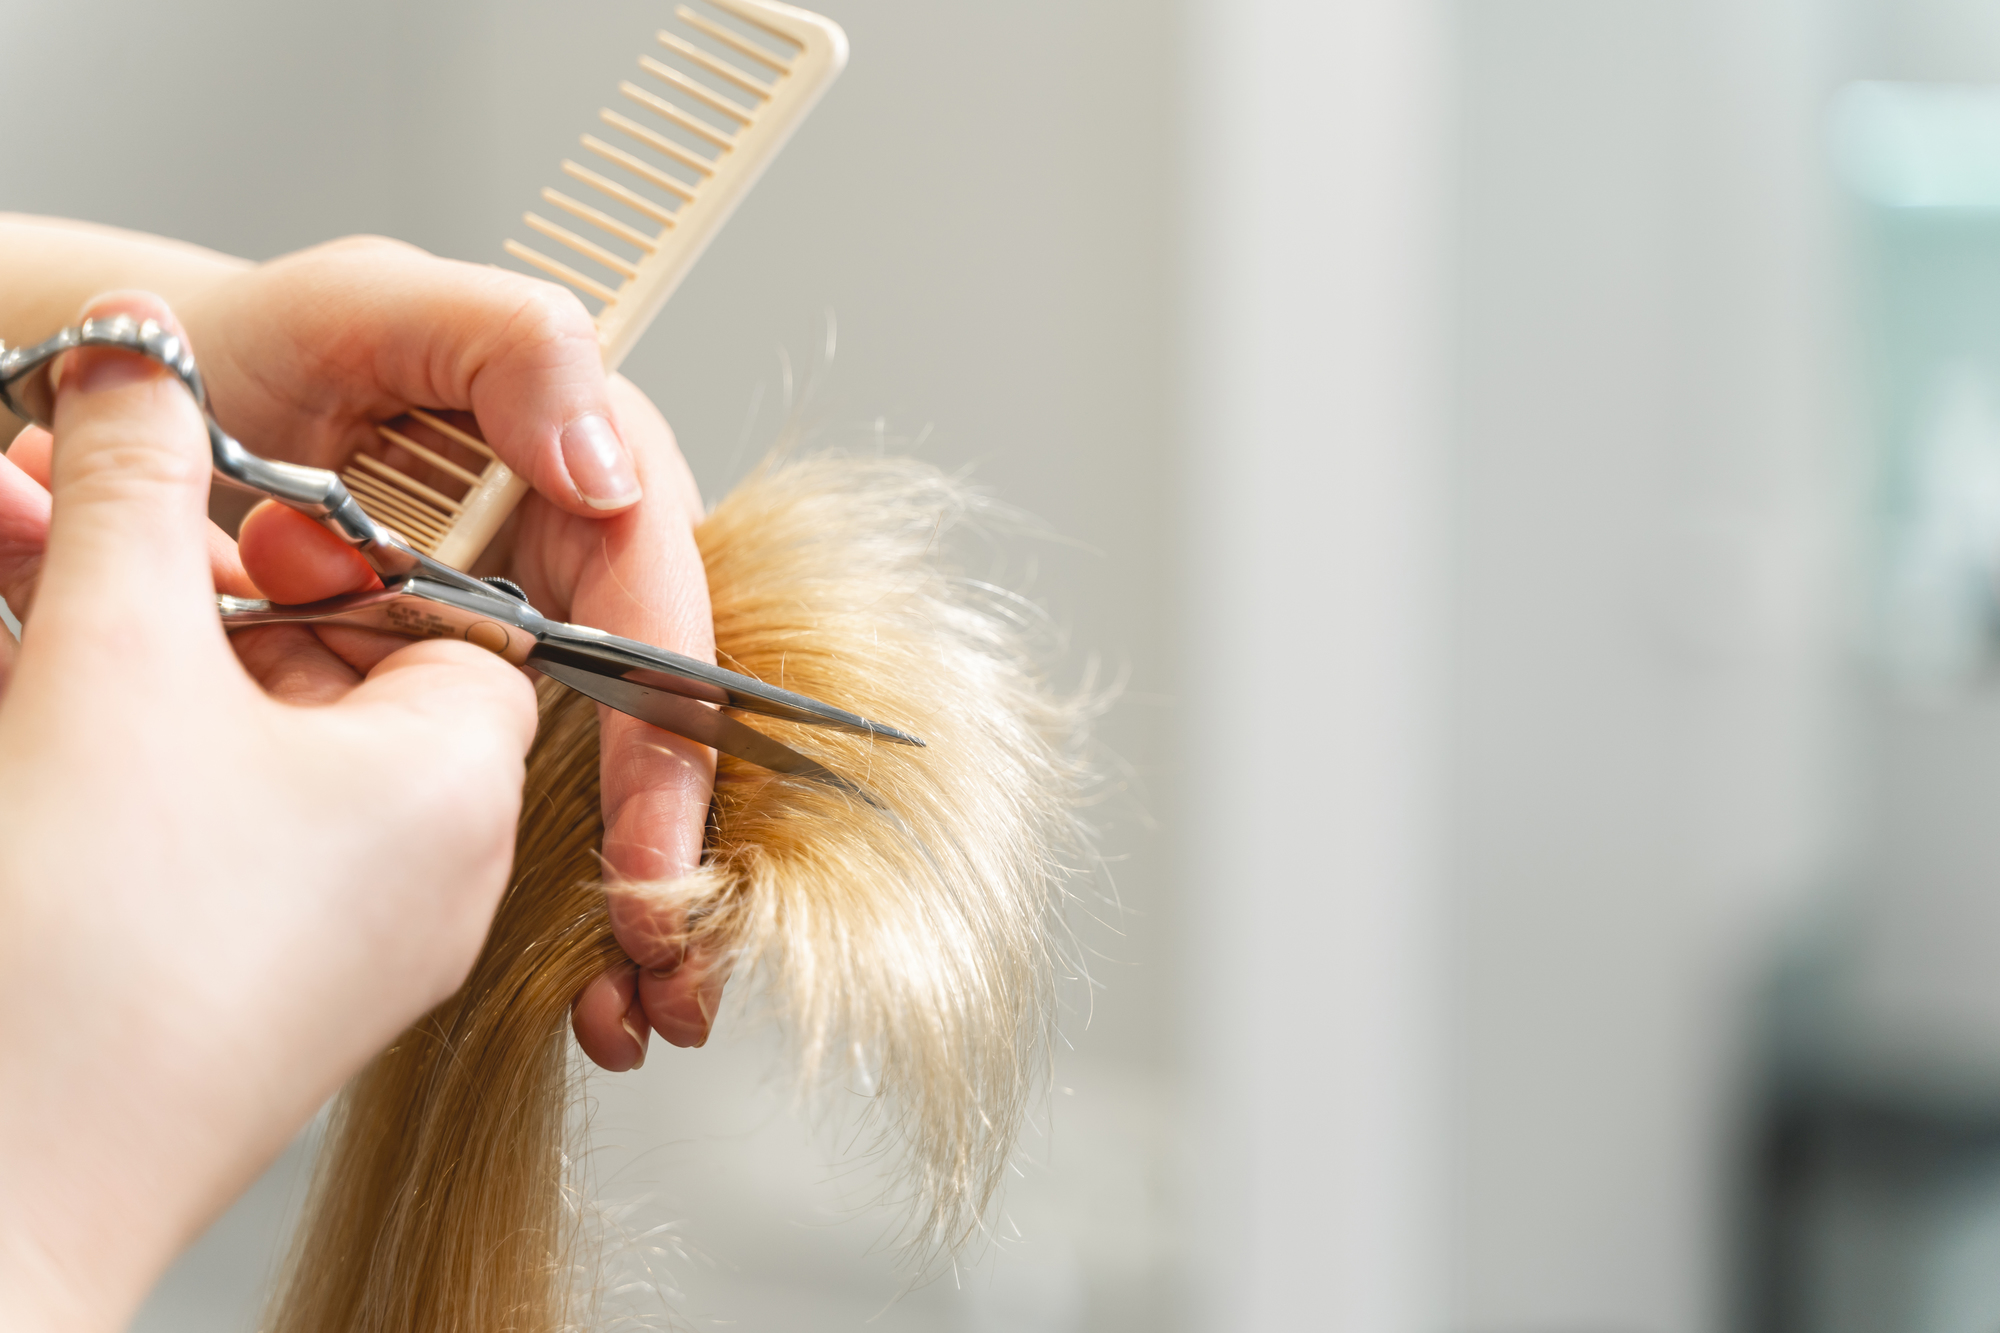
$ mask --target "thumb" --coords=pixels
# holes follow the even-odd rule
[[[580,300],[566,288],[501,269],[439,260],[412,247],[392,244],[341,242],[282,262],[315,273],[315,286],[344,293],[387,293],[394,310],[365,359],[346,364],[365,390],[386,391],[405,402],[472,411],[496,456],[550,501],[573,515],[600,517],[628,509],[642,497],[638,466],[617,425],[595,326]],[[301,311],[287,305],[287,318],[351,325],[355,315],[336,300]],[[327,345],[353,342],[347,326],[327,328]]]
[[[72,352],[57,369],[49,529],[36,604],[23,636],[24,665],[52,620],[82,632],[49,636],[56,645],[117,643],[128,667],[136,653],[161,650],[192,626],[208,627],[219,650],[223,639],[213,611],[205,506],[211,467],[205,429],[193,398],[169,371],[139,354],[99,347]],[[145,293],[115,293],[89,303],[85,318],[131,315],[179,331],[163,301]],[[176,644],[167,660],[184,655],[185,647]]]

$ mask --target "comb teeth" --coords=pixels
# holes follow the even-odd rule
[[[619,137],[616,144],[589,133],[579,143],[596,161],[590,166],[565,160],[564,173],[596,194],[587,204],[548,191],[543,197],[585,223],[596,235],[584,235],[531,212],[524,216],[529,228],[570,252],[553,254],[510,239],[507,252],[609,308],[619,301],[624,287],[640,277],[640,265],[669,242],[671,232],[722,171],[741,140],[754,132],[760,115],[785,89],[803,45],[762,31],[753,36],[681,5],[675,13],[682,30],[661,29],[655,36],[664,58],[642,53],[637,62],[647,82],[623,81],[618,89],[635,114],[603,108],[599,120]]]
[[[621,81],[622,109],[598,112],[603,133],[581,136],[584,161],[564,160],[560,166],[576,193],[544,188],[541,200],[567,216],[560,222],[531,211],[523,217],[539,246],[508,238],[505,253],[594,303],[606,369],[615,369],[743,195],[845,64],[847,45],[839,27],[816,15],[769,0],[706,0],[701,10],[683,3],[675,11],[676,26],[656,32],[656,50],[638,56],[640,78]],[[343,475],[367,511],[434,557],[463,569],[476,558],[528,486],[495,460],[481,440],[432,414],[412,412],[410,417],[436,436],[430,443],[388,424],[378,429],[392,456],[406,454],[422,478],[381,459],[358,454]]]
[[[437,485],[428,484],[386,460],[358,451],[341,475],[369,515],[393,528],[417,549],[435,555],[464,511],[464,500],[479,488],[486,472],[496,465],[492,451],[477,437],[428,412],[412,411],[408,416],[439,437],[427,446],[407,431],[388,424],[379,425],[376,430],[386,444],[409,455],[428,470]],[[457,484],[465,493],[456,499],[437,487]]]

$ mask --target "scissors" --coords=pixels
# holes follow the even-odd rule
[[[51,425],[54,405],[49,372],[59,355],[81,347],[108,347],[144,355],[169,369],[191,393],[204,416],[217,480],[280,502],[315,519],[364,556],[383,586],[297,606],[217,595],[218,611],[229,632],[272,624],[341,624],[385,631],[414,639],[456,637],[545,675],[615,710],[774,772],[817,780],[865,797],[866,793],[818,762],[723,712],[724,708],[919,746],[925,742],[896,728],[684,655],[584,626],[554,621],[535,611],[519,588],[504,579],[475,578],[424,554],[367,515],[334,472],[259,458],[222,430],[208,408],[204,384],[187,341],[152,320],[120,316],[85,321],[29,348],[0,348],[0,405],[34,424]]]

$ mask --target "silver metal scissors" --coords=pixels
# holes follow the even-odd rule
[[[217,595],[219,612],[228,631],[275,624],[335,623],[382,630],[410,638],[460,638],[549,677],[613,709],[769,770],[819,780],[865,796],[865,792],[811,758],[721,712],[725,708],[920,746],[924,742],[902,730],[690,657],[583,626],[554,621],[536,612],[519,589],[505,580],[475,578],[425,555],[366,514],[334,472],[259,458],[222,430],[208,408],[204,384],[186,341],[153,321],[122,316],[85,321],[29,348],[0,348],[0,403],[21,418],[47,427],[53,420],[53,395],[48,373],[59,355],[84,346],[109,347],[145,355],[171,370],[190,392],[204,415],[217,480],[285,504],[315,519],[362,554],[384,586],[308,604],[289,605]]]

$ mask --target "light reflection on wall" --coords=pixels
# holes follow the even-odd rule
[[[1834,162],[1857,205],[1857,238],[1877,449],[1874,496],[1880,577],[1877,648],[1893,675],[1905,685],[1925,688],[1961,684],[1992,673],[2000,659],[2000,87],[1860,81],[1836,97],[1829,115]]]

